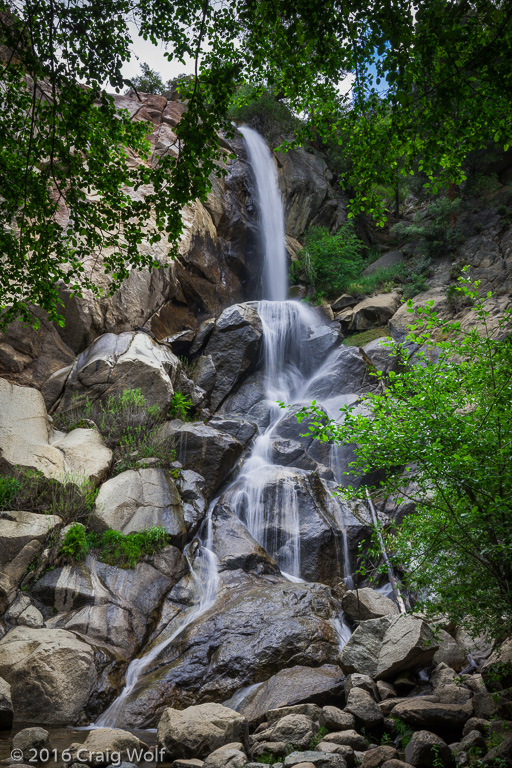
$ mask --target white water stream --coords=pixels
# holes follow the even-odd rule
[[[292,582],[301,582],[301,551],[299,506],[296,487],[296,472],[293,468],[280,466],[272,461],[272,443],[281,422],[289,413],[278,406],[277,401],[293,404],[307,403],[317,396],[317,389],[336,369],[339,353],[335,350],[319,365],[313,363],[311,343],[326,330],[317,311],[299,302],[287,300],[287,264],[283,208],[274,160],[264,139],[251,128],[243,126],[240,130],[246,142],[250,163],[254,173],[263,249],[263,300],[258,303],[258,311],[262,321],[264,345],[264,360],[263,369],[265,397],[269,410],[269,425],[259,433],[241,472],[224,494],[231,509],[245,525],[250,533],[277,563],[283,575]],[[167,629],[173,630],[143,656],[132,661],[127,668],[125,686],[120,695],[98,719],[94,726],[122,727],[124,708],[139,679],[163,651],[191,624],[212,607],[216,599],[219,584],[218,563],[213,551],[212,512],[216,505],[212,502],[199,539],[188,546],[185,552],[195,586],[195,598],[193,606],[175,618]],[[343,506],[333,499],[332,506],[337,529],[343,533],[344,578],[348,587],[352,586]],[[351,634],[341,616],[331,620],[342,648]],[[345,399],[334,394],[321,401],[331,416],[337,415]],[[233,697],[231,706],[237,707],[258,686],[248,686]],[[336,479],[340,481],[337,452],[333,448],[329,463]]]

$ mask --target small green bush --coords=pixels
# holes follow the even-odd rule
[[[178,418],[184,421],[188,421],[190,412],[193,407],[192,401],[188,395],[184,395],[180,390],[176,390],[173,395],[169,411],[169,415],[174,418]]]
[[[88,398],[75,400],[69,410],[58,417],[63,428],[71,429],[73,424],[78,427],[84,418],[93,418],[107,444],[114,451],[113,470],[115,474],[137,467],[140,459],[157,458],[160,466],[165,467],[175,460],[176,454],[169,438],[161,437],[158,430],[165,417],[159,405],[148,405],[142,391],[138,389],[125,389],[119,394],[113,394],[109,396],[106,403],[97,402],[92,406]],[[187,406],[186,397],[183,407]]]
[[[77,523],[71,526],[66,533],[59,554],[68,560],[75,561],[80,561],[84,560],[90,548],[90,542],[84,526]]]
[[[56,414],[53,418],[53,422],[56,429],[62,430],[68,432],[81,427],[91,427],[90,421],[93,419],[93,405],[88,396],[76,395],[71,400],[71,404],[67,411]]]
[[[0,477],[0,509],[4,510],[12,508],[11,505],[20,489],[20,483],[17,478],[8,476],[9,477]]]
[[[167,545],[170,541],[170,536],[163,527],[153,527],[141,531],[124,534],[118,531],[110,529],[100,534],[91,532],[87,533],[81,525],[73,525],[67,532],[59,553],[67,560],[74,562],[83,560],[90,550],[94,550],[99,560],[108,564],[124,568],[134,568],[143,557],[153,554]]]
[[[292,280],[298,280],[303,273],[306,280],[316,288],[319,297],[332,297],[338,295],[347,289],[348,284],[360,275],[366,265],[365,261],[362,255],[363,245],[357,236],[351,223],[346,223],[332,236],[326,227],[310,227],[305,238],[303,251],[299,252],[297,261],[293,263],[291,276]]]
[[[315,736],[310,740],[309,745],[309,749],[314,751],[318,745],[329,732],[328,728],[325,726],[321,726],[318,730]]]
[[[360,277],[347,285],[346,290],[350,295],[371,295],[377,292],[390,292],[394,290],[408,279],[409,273],[409,267],[403,263],[399,263],[388,267],[384,267],[375,271],[374,273]]]

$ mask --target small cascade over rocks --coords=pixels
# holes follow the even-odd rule
[[[285,248],[283,210],[274,161],[263,138],[246,126],[239,130],[244,135],[255,180],[264,256],[262,298],[256,305],[263,336],[262,361],[255,375],[261,386],[257,434],[236,475],[211,504],[197,538],[185,549],[194,588],[193,602],[179,612],[151,638],[149,649],[128,666],[123,692],[98,719],[95,725],[117,727],[153,724],[168,692],[186,688],[185,700],[205,701],[230,699],[232,708],[240,707],[268,671],[266,677],[291,664],[332,664],[351,634],[328,587],[344,580],[348,588],[353,586],[347,529],[362,530],[364,526],[332,494],[346,467],[346,456],[331,446],[322,446],[301,433],[294,414],[302,405],[319,398],[327,413],[334,416],[345,402],[354,402],[365,387],[364,366],[349,349],[340,346],[339,328],[328,324],[317,309],[287,299],[287,258]],[[218,560],[215,549],[229,520],[238,520],[235,536],[245,538],[244,549],[257,555]],[[229,419],[232,407],[251,377],[221,405],[220,416]],[[164,699],[152,715],[140,716],[147,702]],[[284,631],[282,645],[265,651],[265,643]],[[254,611],[260,612],[262,636],[254,625]],[[242,406],[235,416],[252,419]],[[245,610],[250,630],[243,629]],[[344,367],[348,369],[348,382],[344,381]]]

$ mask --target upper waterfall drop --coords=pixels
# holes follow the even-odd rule
[[[288,292],[287,257],[285,245],[285,231],[283,205],[279,189],[277,170],[273,157],[265,140],[258,132],[247,126],[238,127],[239,132],[243,135],[247,148],[250,163],[255,179],[256,198],[261,219],[260,228],[263,250],[263,293],[262,298],[272,301],[285,301]]]

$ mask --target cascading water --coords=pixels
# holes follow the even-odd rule
[[[95,727],[119,727],[121,722],[125,705],[141,676],[167,647],[191,624],[211,607],[216,599],[219,579],[218,572],[217,558],[211,549],[211,539],[212,535],[211,518],[206,520],[205,531],[205,540],[202,544],[196,539],[187,547],[184,553],[194,582],[195,596],[192,607],[184,611],[182,615],[175,619],[176,625],[169,636],[154,645],[151,650],[142,657],[132,660],[127,669],[125,679],[125,685],[121,693],[101,716],[95,721]],[[192,553],[191,549],[198,550]]]
[[[336,350],[327,356],[320,366],[312,353],[316,340],[326,329],[316,311],[299,302],[287,300],[287,264],[284,219],[275,163],[266,143],[258,133],[246,126],[240,129],[246,143],[250,162],[254,173],[263,249],[263,299],[257,303],[262,324],[264,344],[263,379],[268,415],[268,426],[261,430],[240,474],[223,494],[223,500],[245,525],[249,532],[276,562],[284,576],[291,581],[302,581],[300,514],[293,468],[281,466],[273,461],[272,444],[280,424],[287,415],[276,402],[308,403],[320,393],[326,376],[337,367]],[[185,553],[195,585],[196,597],[193,606],[174,619],[162,633],[165,637],[140,658],[133,660],[127,668],[125,687],[120,695],[98,719],[94,726],[121,726],[125,707],[140,678],[175,639],[215,603],[219,582],[217,559],[213,551],[212,514],[215,508],[215,500],[211,505],[199,539],[189,545]],[[348,587],[352,586],[343,506],[333,499],[332,504],[337,533],[342,532],[344,544],[343,551],[344,577]],[[322,404],[334,417],[346,400],[335,393],[329,393]],[[351,634],[341,615],[332,621],[341,648]],[[234,709],[256,686],[247,686],[232,698],[231,705]],[[340,481],[337,452],[333,449],[329,463],[335,478]],[[269,498],[269,485],[274,489]],[[272,484],[278,474],[279,482]]]
[[[245,125],[238,129],[243,136],[247,147],[249,161],[255,177],[255,185],[256,195],[260,216],[260,230],[262,242],[263,258],[263,297],[272,301],[282,301],[286,299],[288,290],[287,267],[284,220],[282,212],[282,202],[279,190],[277,171],[273,158],[264,139],[254,130]]]

